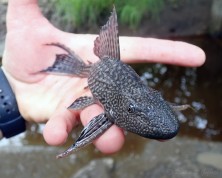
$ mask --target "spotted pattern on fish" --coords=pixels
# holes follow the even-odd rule
[[[54,73],[62,73],[67,75],[71,75],[88,78],[88,86],[93,96],[82,96],[74,101],[69,108],[76,110],[83,109],[95,103],[100,104],[105,111],[92,119],[87,126],[85,126],[79,137],[73,145],[64,152],[58,155],[57,158],[61,158],[70,154],[89,144],[105,132],[108,128],[114,124],[126,130],[147,138],[156,139],[169,139],[173,137],[178,133],[179,127],[177,116],[174,111],[176,108],[168,102],[163,99],[161,93],[145,85],[135,71],[131,67],[120,60],[120,54],[117,17],[115,7],[114,7],[107,23],[101,28],[99,36],[96,39],[94,43],[94,54],[100,58],[99,62],[86,64],[83,60],[70,49],[59,43],[52,43],[47,45],[56,46],[66,51],[66,54],[62,54],[56,55],[56,59],[53,65],[41,71],[41,72]],[[177,108],[186,108],[177,106]]]

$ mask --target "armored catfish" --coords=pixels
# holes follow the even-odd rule
[[[120,59],[120,54],[117,17],[115,7],[114,7],[110,17],[105,25],[101,29],[99,35],[94,42],[94,54],[100,58],[99,62],[86,64],[83,60],[67,47],[59,43],[53,43],[49,44],[63,49],[67,53],[63,54],[57,54],[54,64],[40,72],[55,73],[61,73],[69,75],[73,75],[77,77],[88,78],[88,87],[92,93],[91,97],[87,96],[83,96],[75,100],[68,109],[77,110],[83,109],[95,103],[100,104],[104,109],[105,112],[93,118],[84,128],[75,143],[65,151],[57,156],[57,158],[64,157],[90,143],[104,133],[108,128],[114,124],[126,130],[147,138],[156,139],[169,139],[173,137],[178,133],[179,127],[179,123],[174,110],[180,108],[180,107],[172,105],[163,99],[161,93],[145,85],[135,71],[128,65],[123,63]]]

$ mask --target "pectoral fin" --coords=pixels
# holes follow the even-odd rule
[[[75,100],[68,108],[68,109],[77,110],[84,109],[84,108],[93,104],[96,103],[96,99],[92,97],[86,96],[82,96],[84,97],[81,97]]]
[[[62,158],[67,156],[85,146],[91,143],[97,138],[103,134],[113,123],[110,121],[108,119],[105,115],[104,113],[101,114],[95,117],[89,122],[87,126],[85,126],[80,135],[76,141],[72,146],[62,153],[58,155],[57,154],[57,158]]]

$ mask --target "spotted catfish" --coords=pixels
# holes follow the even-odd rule
[[[54,64],[41,72],[54,73],[60,73],[77,76],[77,77],[88,78],[88,86],[93,96],[83,96],[75,100],[68,109],[77,110],[83,109],[95,103],[102,105],[105,112],[93,118],[84,128],[75,143],[65,151],[56,157],[59,158],[66,156],[75,151],[89,144],[104,133],[106,130],[114,124],[127,131],[129,131],[144,137],[154,139],[169,139],[173,137],[178,133],[179,123],[174,110],[182,107],[172,105],[164,100],[160,92],[146,86],[134,70],[128,65],[123,63],[120,59],[120,54],[117,17],[115,7],[114,7],[110,17],[105,25],[101,28],[99,36],[95,39],[94,46],[94,54],[100,58],[99,62],[87,64],[71,50],[62,44],[56,43],[49,44],[63,49],[67,54],[57,54]]]

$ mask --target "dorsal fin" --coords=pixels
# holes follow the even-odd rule
[[[94,51],[95,55],[99,57],[101,59],[103,59],[107,57],[112,58],[110,59],[120,60],[119,38],[118,33],[118,27],[117,16],[116,12],[115,7],[113,7],[113,11],[106,24],[101,28],[99,36],[95,39],[94,44]]]

